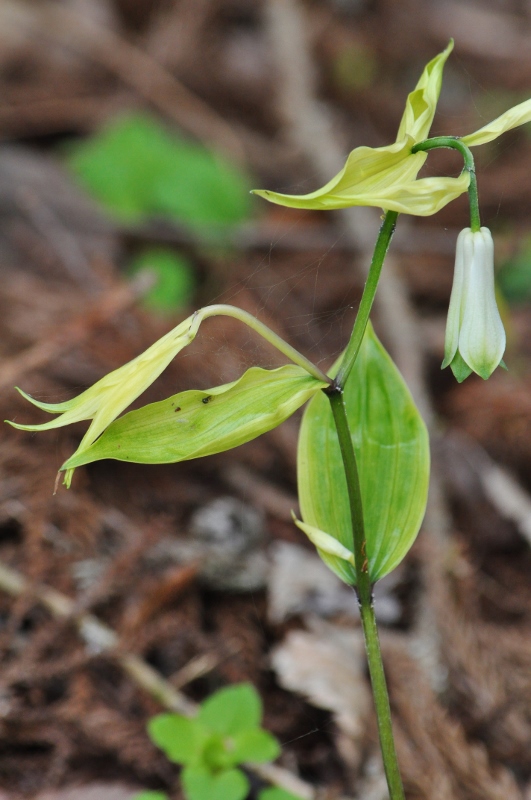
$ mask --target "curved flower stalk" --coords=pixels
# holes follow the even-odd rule
[[[506,343],[505,330],[496,304],[493,261],[493,245],[492,236],[488,228],[484,227],[475,233],[468,227],[460,233],[457,242],[454,277],[446,328],[444,368],[450,366],[457,380],[461,382],[473,372],[486,380],[501,363]]]
[[[418,84],[408,97],[395,143],[381,148],[359,147],[351,152],[343,169],[322,188],[306,195],[288,195],[265,190],[255,190],[254,193],[276,204],[297,208],[329,210],[353,206],[374,206],[388,210],[420,216],[432,215],[468,190],[471,176],[466,168],[458,178],[444,177],[416,178],[426,159],[426,152],[412,152],[412,148],[427,138],[434,116],[440,92],[444,65],[453,48],[453,39],[446,49],[426,65]],[[469,148],[492,141],[505,132],[531,120],[531,99],[507,111],[495,120],[473,133],[460,138]]]

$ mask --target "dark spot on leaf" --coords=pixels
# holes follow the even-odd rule
[[[211,400],[211,396],[207,396],[201,399],[203,404],[209,404],[207,403]]]
[[[181,411],[181,407],[177,407],[173,410],[176,412],[177,412]]]

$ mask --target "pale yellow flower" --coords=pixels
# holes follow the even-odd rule
[[[440,93],[444,65],[453,48],[453,40],[448,47],[426,66],[417,85],[408,97],[395,143],[380,148],[358,147],[351,152],[342,170],[322,188],[305,195],[288,195],[265,190],[254,190],[256,194],[271,202],[290,207],[309,209],[335,209],[353,206],[374,206],[388,210],[422,216],[431,215],[468,190],[470,180],[469,173],[465,169],[457,178],[445,177],[416,178],[427,157],[425,152],[411,153],[412,147],[428,137]],[[513,108],[479,130],[460,139],[470,148],[493,140],[503,133],[531,120],[531,99]]]
[[[91,419],[91,423],[76,452],[78,455],[88,449],[108,426],[141,394],[148,388],[182,349],[192,341],[196,334],[197,328],[193,325],[194,315],[192,315],[159,340],[136,358],[105,376],[88,389],[76,397],[66,402],[54,404],[40,402],[18,388],[23,397],[42,410],[60,416],[46,423],[34,425],[25,425],[8,421],[13,427],[28,431],[42,431],[60,427],[79,421]],[[65,473],[65,485],[70,486],[73,469]]]

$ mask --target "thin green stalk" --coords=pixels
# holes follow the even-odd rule
[[[380,276],[383,263],[395,229],[398,212],[392,211],[387,211],[379,233],[359,308],[355,321],[351,337],[346,349],[335,383],[339,387],[344,387],[358,354],[369,318]]]
[[[346,476],[353,533],[353,546],[356,568],[357,589],[367,657],[377,717],[378,728],[385,773],[391,800],[404,800],[404,794],[393,737],[390,706],[373,605],[373,597],[366,553],[366,544],[361,493],[357,464],[341,388],[327,391],[335,423]]]
[[[479,207],[477,181],[476,176],[474,159],[471,150],[458,137],[442,136],[428,139],[413,146],[411,152],[428,151],[432,149],[445,148],[455,149],[460,152],[463,157],[464,163],[464,169],[468,171],[470,178],[470,182],[468,190],[470,210],[471,228],[472,232],[478,232],[481,227]]]
[[[277,334],[251,314],[239,308],[225,304],[215,304],[201,309],[194,314],[190,330],[195,334],[203,320],[209,317],[222,315],[234,318],[242,322],[254,330],[289,359],[303,368],[318,380],[329,384],[333,382],[323,371],[284,340]]]

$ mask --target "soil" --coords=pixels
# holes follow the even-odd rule
[[[13,387],[49,403],[68,399],[134,357],[197,308],[215,302],[231,303],[253,313],[326,370],[347,342],[362,291],[369,246],[360,235],[376,226],[378,211],[355,226],[340,214],[294,211],[258,203],[253,220],[235,230],[230,247],[213,247],[184,225],[153,219],[131,226],[115,221],[87,195],[64,166],[64,146],[90,136],[119,112],[139,109],[241,163],[259,186],[296,192],[313,190],[335,154],[365,143],[375,147],[394,141],[404,102],[426,62],[457,37],[433,131],[469,132],[529,95],[531,10],[527,3],[462,3],[271,0],[67,0],[38,4],[7,0],[0,6],[0,372],[2,418],[30,424],[45,420]],[[302,587],[298,604],[288,597],[298,580],[285,561],[287,552],[314,558],[312,548],[295,526],[298,413],[272,432],[227,453],[178,464],[147,466],[105,460],[77,470],[70,490],[56,484],[57,470],[80,442],[86,423],[34,434],[3,426],[0,454],[0,787],[7,797],[127,799],[146,787],[180,799],[179,772],[148,739],[145,722],[165,705],[123,666],[132,654],[190,701],[199,702],[222,685],[251,680],[263,697],[265,725],[283,743],[281,780],[299,777],[316,798],[385,798],[376,733],[353,595],[340,587]],[[396,288],[375,309],[375,326],[431,419],[433,484],[425,525],[401,568],[378,589],[377,604],[401,767],[408,799],[469,800],[531,798],[531,367],[529,295],[500,301],[508,335],[507,366],[485,383],[474,375],[461,385],[440,369],[456,234],[468,221],[463,197],[432,218],[401,217],[388,267]],[[519,129],[476,152],[482,219],[494,232],[499,266],[528,255],[531,145],[526,131]],[[233,319],[206,320],[198,336],[135,405],[236,380],[248,366],[278,367],[285,359]],[[165,314],[146,308],[142,279],[130,281],[126,265],[146,243],[169,246],[192,262],[197,287],[187,306]],[[284,13],[305,35],[283,56],[277,40]],[[452,153],[430,157],[429,171],[455,175],[460,168]],[[299,674],[301,635],[322,686]],[[88,614],[114,632],[113,646],[85,626]],[[347,653],[352,659],[352,685],[337,676],[333,666]],[[301,108],[286,101],[299,69]],[[69,601],[61,613],[50,599],[50,588]],[[265,778],[250,772],[254,800]],[[323,642],[339,654],[321,662]],[[316,143],[314,131],[332,130]]]

